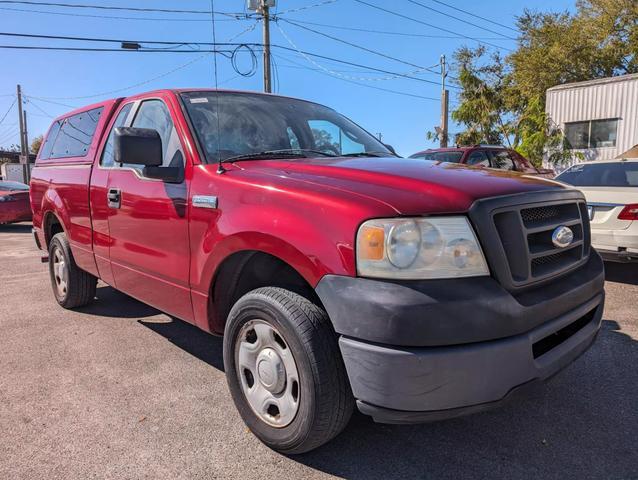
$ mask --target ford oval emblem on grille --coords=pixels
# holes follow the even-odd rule
[[[553,231],[552,236],[552,242],[556,247],[561,248],[565,248],[572,244],[574,237],[574,233],[568,226],[560,225]]]

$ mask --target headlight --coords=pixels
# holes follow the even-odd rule
[[[358,274],[367,277],[405,279],[425,279],[462,277],[488,275],[489,271],[478,241],[466,217],[460,216],[449,217],[376,219],[365,222],[359,229],[357,236],[356,256]]]

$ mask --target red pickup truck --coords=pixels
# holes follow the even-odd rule
[[[30,194],[36,243],[46,252],[54,296],[65,309],[85,305],[94,298],[98,279],[177,318],[224,337],[224,366],[231,394],[244,422],[266,445],[289,454],[308,451],[330,440],[346,426],[354,406],[380,423],[416,423],[452,417],[496,406],[511,395],[558,372],[588,348],[599,330],[604,301],[602,260],[591,247],[587,208],[582,193],[556,182],[503,171],[472,168],[456,164],[402,159],[360,127],[327,107],[301,100],[246,92],[203,90],[164,90],[97,103],[54,120],[33,170]]]

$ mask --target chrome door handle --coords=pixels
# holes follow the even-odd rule
[[[107,195],[107,199],[108,207],[111,208],[120,208],[121,204],[121,190],[119,189],[109,189]]]

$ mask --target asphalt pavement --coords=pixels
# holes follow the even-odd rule
[[[188,478],[287,479],[340,477],[350,479],[418,478],[423,479],[501,478],[506,479],[638,479],[638,265],[608,265],[607,299],[602,330],[592,349],[527,399],[513,401],[501,409],[454,420],[415,426],[379,425],[357,413],[344,433],[327,445],[303,456],[287,457],[267,449],[246,429],[233,406],[224,378],[221,340],[138,302],[106,286],[99,284],[96,302],[75,312],[59,308],[52,295],[46,265],[41,264],[28,224],[0,226],[0,479],[112,479],[135,478],[166,479]]]

